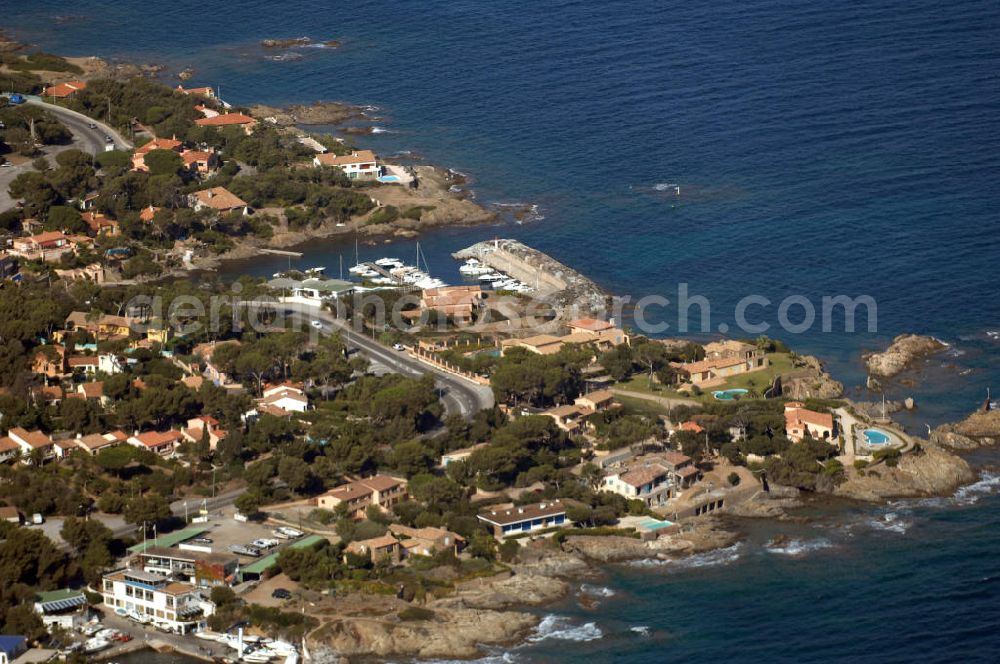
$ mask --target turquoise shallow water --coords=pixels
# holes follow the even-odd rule
[[[0,21],[54,51],[155,61],[196,70],[192,84],[216,84],[229,101],[283,103],[327,98],[378,105],[384,132],[363,139],[384,154],[406,149],[469,174],[480,202],[537,204],[539,212],[520,225],[445,230],[422,238],[420,246],[437,273],[458,279],[450,251],[496,234],[520,238],[591,276],[617,294],[675,296],[680,282],[711,301],[710,330],[734,323],[734,304],[750,293],[778,302],[787,296],[870,295],[878,302],[878,331],[775,333],[798,348],[821,355],[857,397],[864,377],[859,354],[906,330],[933,334],[953,345],[930,362],[918,384],[889,387],[889,398],[915,394],[920,409],[905,420],[912,430],[962,415],[980,401],[1000,370],[1000,317],[996,175],[1000,170],[1000,5],[987,1],[830,3],[771,1],[700,3],[476,2],[362,3],[250,0],[237,4],[124,0],[71,3],[61,0],[6,1]],[[553,610],[541,641],[500,658],[545,662],[594,661],[996,661],[998,602],[996,478],[989,474],[977,490],[949,500],[839,513],[824,528],[795,531],[796,551],[767,550],[771,526],[762,526],[741,549],[672,567],[613,569],[604,584],[616,592],[589,611],[573,600]],[[264,37],[342,38],[342,50],[300,49],[298,60],[274,62],[256,44]],[[322,264],[335,271],[340,254],[350,261],[354,244],[312,243],[300,267]],[[361,248],[362,258],[414,255],[413,242]],[[287,261],[255,259],[232,270],[270,275]],[[762,318],[776,324],[774,306]]]

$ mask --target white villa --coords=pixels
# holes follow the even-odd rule
[[[150,621],[177,633],[189,633],[205,628],[205,618],[214,613],[215,606],[199,589],[187,584],[174,581],[162,576],[139,570],[125,569],[105,575],[103,579],[103,590],[104,604],[119,614]]]

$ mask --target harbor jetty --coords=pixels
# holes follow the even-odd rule
[[[535,296],[548,302],[558,308],[575,308],[582,312],[600,312],[605,310],[610,296],[605,290],[583,275],[546,254],[513,239],[495,239],[478,243],[452,254],[456,260],[474,259],[531,287]]]

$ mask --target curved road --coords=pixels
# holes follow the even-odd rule
[[[405,353],[393,350],[367,337],[360,335],[345,322],[336,318],[331,312],[313,307],[284,303],[286,310],[298,315],[307,320],[319,320],[322,325],[321,331],[330,335],[336,331],[342,332],[348,346],[359,350],[372,359],[385,366],[394,372],[406,376],[417,377],[430,373],[435,374],[436,384],[441,391],[441,399],[450,414],[458,414],[469,420],[480,410],[492,408],[494,404],[492,389],[482,386],[424,364]],[[268,306],[273,306],[274,302],[267,302]]]
[[[57,117],[73,134],[73,141],[67,145],[47,146],[42,150],[47,157],[68,149],[77,149],[93,154],[105,151],[108,144],[105,137],[111,136],[115,149],[130,150],[133,145],[111,127],[77,112],[55,105],[47,103],[38,98],[28,97],[25,103],[42,108]],[[34,170],[30,160],[20,165],[0,168],[0,213],[14,207],[15,201],[8,196],[9,184],[21,173]]]
[[[42,108],[56,116],[73,134],[75,147],[94,154],[105,151],[108,144],[106,137],[111,136],[115,150],[128,150],[132,149],[132,143],[127,140],[118,132],[106,124],[75,111],[42,101],[40,98],[28,97],[26,103]]]

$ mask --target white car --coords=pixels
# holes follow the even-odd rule
[[[320,330],[324,327],[323,326],[321,322],[317,320],[314,320],[310,322],[310,324],[313,328]]]
[[[402,344],[398,343],[394,343],[396,344],[393,344],[392,348],[397,351],[401,351],[405,350],[405,348]]]

